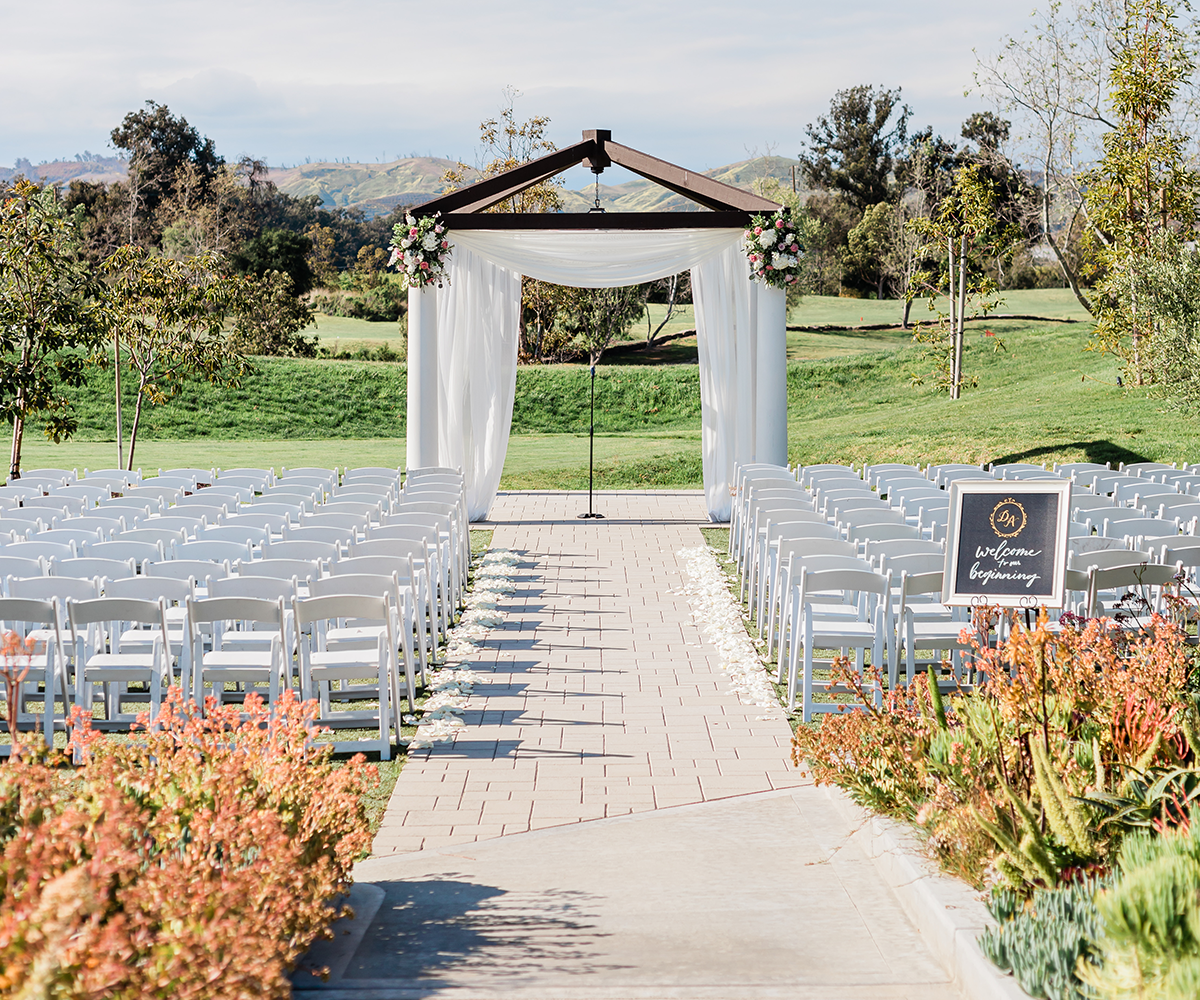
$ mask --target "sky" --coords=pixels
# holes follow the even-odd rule
[[[705,1],[611,0],[596,4],[542,0],[419,2],[412,0],[152,0],[65,0],[46,9],[34,4],[9,5],[0,44],[0,165],[68,158],[84,151],[112,155],[108,134],[124,115],[149,99],[164,103],[211,139],[228,160],[247,153],[276,166],[331,159],[381,163],[416,153],[477,162],[478,122],[500,111],[505,87],[518,88],[517,116],[549,115],[551,137],[561,146],[576,140],[583,128],[611,128],[615,140],[697,170],[718,167],[764,151],[794,157],[803,146],[805,125],[825,111],[835,90],[862,83],[902,88],[914,121],[955,139],[965,116],[988,106],[984,94],[969,94],[976,55],[997,51],[1004,36],[1024,30],[1031,5],[1003,0],[761,0],[756,4]]]

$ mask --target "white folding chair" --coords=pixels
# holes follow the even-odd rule
[[[287,559],[292,560],[303,560],[317,564],[323,568],[337,562],[341,555],[341,546],[328,542],[307,540],[269,541],[263,544],[261,551],[263,560]],[[315,575],[324,575],[323,571]]]
[[[781,538],[775,582],[772,587],[769,605],[767,639],[767,655],[772,655],[778,642],[779,683],[783,681],[783,670],[794,625],[791,615],[791,604],[788,599],[802,566],[815,559],[825,561],[836,558],[843,561],[836,565],[847,565],[858,568],[869,568],[858,555],[856,545],[840,539],[808,538]],[[836,609],[826,605],[822,613],[853,615],[855,610],[847,606]],[[831,606],[836,598],[831,597],[829,602]]]
[[[318,723],[333,728],[361,728],[376,722],[379,738],[372,740],[334,741],[334,751],[377,749],[383,760],[390,759],[393,717],[399,706],[398,671],[394,668],[396,644],[391,632],[393,618],[387,596],[330,595],[293,600],[292,605],[297,635],[309,637],[299,642],[301,686],[302,697],[306,700],[316,698],[319,706]],[[385,626],[373,649],[340,648],[330,652],[325,646],[324,635],[328,629],[342,627],[346,619],[382,621]],[[361,701],[349,702],[360,707],[338,707],[346,704],[339,685],[360,682],[368,678],[377,678],[377,707],[364,709]]]
[[[14,687],[15,702],[6,705],[7,716],[18,726],[40,724],[45,745],[52,746],[56,715],[64,721],[69,710],[66,688],[67,669],[62,640],[62,625],[59,603],[53,599],[9,597],[0,599],[0,633],[14,632],[21,644],[14,666],[27,672],[23,680]],[[56,697],[62,697],[64,710],[61,716],[55,710]],[[29,710],[31,701],[41,702],[41,711],[36,713]],[[11,746],[0,746],[0,757],[11,754]],[[0,697],[8,698],[6,686],[0,684]]]
[[[210,695],[219,706],[227,695],[226,684],[239,685],[238,697],[242,698],[251,690],[265,686],[267,703],[275,706],[282,691],[291,687],[291,647],[288,641],[284,599],[280,596],[274,600],[249,597],[212,597],[201,600],[189,599],[187,603],[192,670],[192,695],[197,704],[205,705],[206,684],[211,685]],[[211,649],[205,651],[206,633],[211,637]]]
[[[265,526],[259,526],[239,521],[227,521],[220,525],[210,527],[206,526],[197,532],[196,541],[204,542],[211,541],[227,541],[239,544],[248,543],[253,551],[254,547],[260,547],[271,539],[271,531]]]
[[[249,541],[237,541],[210,539],[196,541],[183,543],[176,542],[173,546],[173,558],[177,560],[204,560],[234,563],[243,561],[248,562],[254,557]]]
[[[1089,582],[1087,598],[1087,615],[1094,618],[1104,616],[1110,611],[1115,614],[1124,597],[1122,591],[1133,593],[1136,598],[1145,602],[1145,614],[1161,611],[1164,590],[1175,585],[1177,570],[1175,566],[1150,563],[1137,563],[1107,568],[1093,567],[1089,569]],[[1131,610],[1127,607],[1121,610],[1140,627],[1144,622],[1138,612],[1144,609]],[[1106,609],[1103,594],[1106,590],[1114,592],[1113,606]]]
[[[169,635],[165,600],[152,601],[103,597],[95,600],[66,603],[75,657],[75,704],[87,711],[95,709],[94,688],[98,683],[102,687],[106,718],[92,721],[97,728],[111,728],[137,721],[137,712],[123,711],[127,700],[142,704],[148,699],[150,719],[154,720],[160,708],[163,690],[173,677],[169,650],[162,637]],[[136,625],[147,626],[157,634],[150,641],[150,652],[129,652],[121,649],[121,636]],[[127,689],[130,682],[145,683],[146,693],[132,693]]]
[[[64,560],[78,558],[76,546],[72,543],[38,542],[35,534],[31,540],[6,544],[0,547],[0,554],[9,557],[38,558]]]
[[[142,572],[147,563],[159,562],[165,560],[165,552],[161,541],[129,541],[118,539],[113,541],[97,543],[91,546],[88,554],[97,558],[124,560],[132,559]]]
[[[898,600],[895,636],[892,646],[892,679],[897,682],[902,650],[906,681],[912,683],[918,669],[932,665],[939,674],[943,658],[935,654],[942,652],[950,654],[952,677],[944,682],[939,675],[938,686],[945,689],[966,688],[970,683],[963,670],[962,653],[971,648],[969,642],[962,641],[961,632],[970,626],[968,610],[960,607],[947,607],[939,603],[943,584],[943,568],[930,569],[917,566],[915,572],[905,568],[891,576]],[[920,649],[934,653],[930,660],[918,660],[917,653]],[[927,598],[918,604],[913,598]]]
[[[392,570],[399,571],[403,565],[419,580],[418,589],[423,590],[430,610],[437,623],[437,630],[443,640],[447,637],[452,613],[444,574],[440,573],[435,554],[425,542],[394,538],[386,539],[376,538],[353,544],[350,549],[350,558],[382,557],[394,560]]]
[[[386,556],[366,556],[342,560],[331,568],[330,577],[345,575],[396,578],[397,584],[410,595],[414,616],[414,625],[421,677],[425,679],[429,660],[435,655],[438,632],[437,619],[434,610],[430,607],[424,574],[414,570],[410,559],[399,560]]]
[[[865,653],[870,650],[872,666],[881,671],[889,668],[885,658],[886,636],[890,630],[890,604],[887,579],[864,568],[802,568],[792,596],[792,620],[795,625],[788,666],[788,710],[795,710],[797,689],[800,688],[802,721],[809,722],[815,712],[839,711],[839,703],[815,703],[814,694],[817,686],[815,648],[855,651],[855,665],[861,678],[865,664]],[[826,617],[815,613],[817,604],[825,603],[829,592],[843,592],[858,611],[855,617]],[[852,692],[831,680],[822,686],[827,694],[842,695]],[[863,680],[864,689],[873,689],[876,704],[882,701],[882,693],[874,682]],[[889,676],[889,682],[894,685],[895,679]]]
[[[405,676],[405,689],[409,711],[413,710],[415,699],[414,645],[415,619],[411,587],[401,585],[397,572],[387,576],[376,574],[343,574],[309,582],[311,595],[315,597],[342,595],[374,596],[381,594],[388,597],[394,616],[391,627],[391,637],[399,640],[399,653]],[[377,621],[347,621],[339,628],[328,628],[325,633],[326,649],[351,648],[365,649],[373,646],[384,631],[384,623]],[[425,672],[422,664],[421,677],[425,682]]]
[[[241,562],[238,567],[238,577],[262,578],[280,580],[295,580],[302,589],[297,596],[307,596],[306,581],[310,579],[319,578],[324,575],[324,568],[320,560],[286,558],[269,558],[250,562]]]

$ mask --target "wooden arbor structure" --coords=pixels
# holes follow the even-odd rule
[[[612,141],[610,130],[584,130],[582,141],[413,207],[412,214],[417,217],[441,213],[448,229],[531,230],[575,229],[644,230],[687,228],[746,228],[751,214],[776,212],[779,204]],[[611,165],[621,166],[699,204],[706,211],[682,213],[676,212],[614,213],[593,210],[586,213],[486,213],[487,209],[578,164],[587,167],[597,176]]]
[[[585,130],[579,142],[411,208],[417,218],[439,214],[447,231],[483,230],[514,233],[540,231],[588,231],[745,230],[754,214],[776,212],[780,204],[612,141],[610,130]],[[598,175],[611,165],[621,166],[700,205],[699,211],[608,212],[598,206],[585,213],[523,213],[486,211],[499,203],[578,164]],[[435,290],[409,289],[407,465],[412,468],[438,465],[438,343]],[[761,287],[757,306],[755,406],[758,427],[758,459],[786,464],[786,308],[783,290]]]

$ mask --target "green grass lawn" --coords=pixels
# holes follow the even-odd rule
[[[375,348],[386,342],[393,350],[400,351],[405,339],[396,322],[371,322],[364,320],[333,316],[317,313],[313,324],[303,332],[309,336],[316,335],[320,344],[333,351],[354,351],[359,345]],[[694,328],[694,312],[692,304],[683,304],[676,307],[670,320],[659,333],[660,337]],[[666,314],[666,305],[651,303],[647,308],[652,329],[657,327]],[[632,325],[630,336],[633,341],[645,341],[648,332],[646,318]]]
[[[791,461],[913,462],[1027,460],[1200,461],[1196,421],[1135,388],[1116,387],[1117,361],[1086,350],[1088,325],[999,320],[969,326],[964,371],[981,382],[955,402],[927,385],[911,386],[909,377],[930,367],[902,331],[797,331],[789,335],[789,435]],[[202,384],[188,384],[179,400],[148,414],[136,461],[145,469],[184,465],[403,465],[405,366],[393,363],[260,361],[260,373],[237,390],[223,392]],[[699,485],[699,372],[695,365],[605,365],[597,375],[597,488]],[[522,367],[502,488],[587,488],[587,370],[580,366]],[[25,451],[25,466],[111,467],[116,462],[108,372],[92,372],[88,387],[76,395],[81,429],[74,440],[58,446],[42,441],[31,428]],[[1057,292],[1022,293],[1049,305]]]
[[[904,302],[896,300],[873,300],[811,295],[805,297],[799,305],[789,309],[788,325],[847,327],[883,324],[900,324]],[[995,311],[999,313],[1033,315],[1054,319],[1073,319],[1087,322],[1090,317],[1068,288],[1004,291],[1001,304]],[[937,315],[928,309],[927,300],[920,299],[913,302],[910,314],[911,321],[929,321]]]

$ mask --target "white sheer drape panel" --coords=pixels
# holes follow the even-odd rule
[[[522,276],[483,258],[458,245],[451,257],[448,273],[449,284],[437,293],[439,402],[439,465],[463,468],[469,517],[472,521],[485,519],[497,490],[507,450],[514,400]]]
[[[757,287],[751,280],[747,260],[736,244],[691,270],[698,344],[702,413],[702,452],[704,487],[709,517],[714,521],[729,521],[732,503],[730,492],[736,462],[752,462],[755,450],[755,421],[756,325]]]
[[[452,259],[465,249],[516,273],[549,282],[575,287],[619,287],[645,282],[694,268],[726,250],[737,247],[743,235],[742,229],[674,229],[629,231],[550,231],[454,230],[450,235],[455,248]]]

